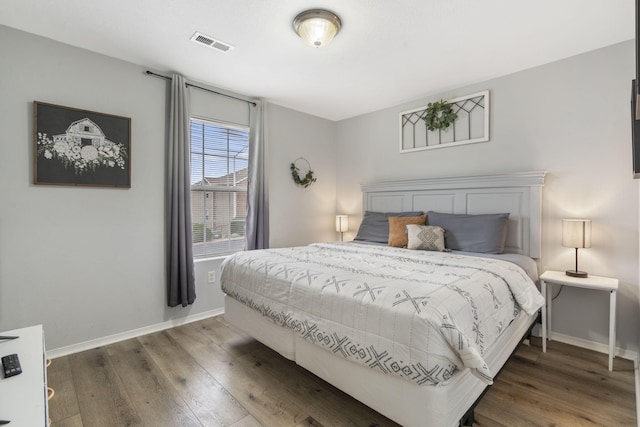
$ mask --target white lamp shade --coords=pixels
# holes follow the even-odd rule
[[[562,245],[566,247],[577,248],[591,248],[591,220],[577,219],[563,219],[563,230]]]
[[[308,45],[318,48],[328,45],[339,31],[341,27],[341,22],[339,17],[330,11],[316,9],[303,12],[294,19],[293,25],[296,32]]]
[[[336,231],[339,232],[344,232],[348,231],[348,216],[346,215],[336,215]]]

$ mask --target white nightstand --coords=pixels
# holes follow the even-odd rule
[[[565,272],[555,271],[546,271],[540,276],[542,294],[545,299],[545,303],[542,308],[542,330],[543,352],[546,352],[546,345],[548,328],[547,321],[550,326],[552,317],[552,299],[547,299],[547,284],[552,285],[553,284],[605,291],[610,292],[610,309],[609,332],[609,370],[613,371],[613,359],[615,355],[616,327],[615,329],[616,311],[616,292],[618,288],[618,279],[605,277],[591,276],[584,278],[580,278],[567,276]],[[548,291],[551,292],[551,285]]]

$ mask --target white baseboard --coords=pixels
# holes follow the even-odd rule
[[[607,354],[609,353],[609,345],[574,337],[551,331],[550,334],[550,339],[554,340],[575,346]],[[616,347],[615,352],[615,356],[618,357],[633,361],[637,360],[639,356],[637,352],[632,351]]]
[[[167,329],[218,315],[224,313],[224,308],[212,310],[181,318],[175,319],[160,323],[95,339],[59,348],[46,351],[48,358],[53,359],[110,344]]]

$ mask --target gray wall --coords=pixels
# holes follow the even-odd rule
[[[179,316],[182,312],[165,308],[163,248],[163,150],[165,138],[165,82],[142,75],[142,68],[0,26],[0,56],[4,59],[0,78],[2,142],[0,148],[0,330],[43,323],[49,348],[79,342]],[[132,121],[131,137],[132,189],[82,188],[32,185],[32,104],[33,100],[130,117]]]
[[[561,247],[561,218],[584,217],[593,219],[592,248],[580,251],[580,266],[591,274],[617,277],[621,281],[618,296],[618,346],[624,349],[638,351],[638,181],[632,180],[630,114],[630,83],[634,75],[634,42],[630,41],[532,69],[343,121],[337,124],[337,208],[358,218],[361,212],[360,183],[428,177],[488,174],[535,170],[548,170],[543,201],[543,254],[541,269],[567,270],[573,267],[574,249]],[[398,152],[398,114],[441,98],[447,99],[485,90],[491,91],[491,137],[489,142],[402,154]],[[571,338],[605,344],[608,340],[608,294],[566,288],[554,303],[553,331]]]
[[[336,241],[339,237],[335,232],[336,183],[335,178],[335,126],[332,122],[271,104],[269,108],[270,162],[269,181],[270,195],[270,243],[272,247],[281,247],[303,245],[315,242]],[[305,189],[293,183],[290,171],[290,164],[299,157],[308,159],[317,181]]]
[[[164,323],[179,322],[223,309],[223,300],[218,283],[207,284],[207,271],[219,271],[220,258],[196,262],[196,303],[186,308],[166,308],[163,211],[164,199],[164,151],[166,127],[167,83],[160,79],[145,76],[143,67],[0,26],[0,57],[2,61],[0,72],[0,245],[0,331],[36,324],[44,324],[48,349],[58,349]],[[124,116],[132,118],[132,185],[130,189],[84,188],[32,185],[32,104],[33,100]],[[272,115],[272,212],[273,244],[308,243],[314,240],[327,240],[335,234],[323,224],[333,221],[335,202],[335,172],[332,122],[274,106]],[[193,114],[235,122],[247,117],[243,103],[234,103],[193,90]],[[318,185],[304,191],[293,185],[287,165],[298,156],[307,156],[319,178]],[[327,197],[316,196],[321,190]],[[320,142],[330,144],[322,149]]]

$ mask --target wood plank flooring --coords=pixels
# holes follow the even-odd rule
[[[281,427],[398,426],[391,421],[230,326],[221,315],[164,331],[56,359],[48,369],[49,386],[55,388],[55,397],[49,402],[52,427],[177,426]],[[636,426],[633,363],[616,357],[613,372],[608,372],[606,355],[550,341],[547,354],[541,353],[539,339],[530,346],[523,346],[510,361],[477,407],[475,426]]]

